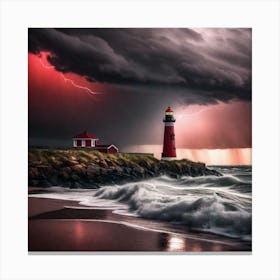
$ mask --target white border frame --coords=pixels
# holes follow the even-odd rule
[[[279,204],[279,139],[279,49],[279,2],[275,0],[214,1],[210,0],[200,1],[86,1],[1,1],[0,13],[1,41],[1,103],[1,177],[0,210],[1,226],[0,247],[1,251],[0,266],[0,279],[7,279],[134,279],[244,279],[280,279],[279,236]],[[27,65],[27,27],[49,27],[61,27],[253,27],[253,251],[251,255],[145,255],[28,255],[27,246]],[[11,138],[16,134],[20,138]]]

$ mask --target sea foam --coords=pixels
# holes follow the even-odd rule
[[[102,187],[96,190],[77,190],[61,188],[50,188],[51,193],[31,195],[35,197],[45,197],[79,201],[81,205],[108,208],[121,210],[122,214],[138,216],[143,218],[163,221],[175,224],[181,224],[192,230],[207,232],[243,239],[251,240],[251,204],[252,200],[251,193],[251,169],[238,167],[230,168],[223,167],[224,176],[220,177],[213,176],[189,177],[182,177],[178,179],[170,178],[166,176],[140,182],[129,183],[121,185],[107,186]]]

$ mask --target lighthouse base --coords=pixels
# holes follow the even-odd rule
[[[162,157],[161,160],[175,160],[178,158],[174,157]]]

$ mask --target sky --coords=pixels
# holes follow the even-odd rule
[[[251,29],[235,28],[143,28],[87,28],[69,29],[30,28],[28,34],[28,89],[29,145],[60,146],[71,146],[73,136],[86,130],[98,137],[101,144],[115,144],[123,152],[153,152],[159,158],[162,148],[164,125],[162,121],[165,109],[171,105],[176,119],[175,128],[175,136],[178,158],[188,158],[205,162],[209,164],[251,164],[252,130],[251,76],[252,72],[252,36]]]

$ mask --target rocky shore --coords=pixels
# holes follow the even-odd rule
[[[210,169],[203,163],[193,162],[186,159],[182,160],[166,161],[159,160],[150,155],[139,155],[123,153],[113,154],[106,154],[88,149],[62,149],[40,148],[29,148],[28,157],[28,180],[29,186],[40,187],[61,186],[73,188],[98,188],[99,186],[117,184],[136,181],[155,177],[165,175],[175,178],[182,176],[191,176],[193,177],[207,175],[222,176],[219,172]]]

